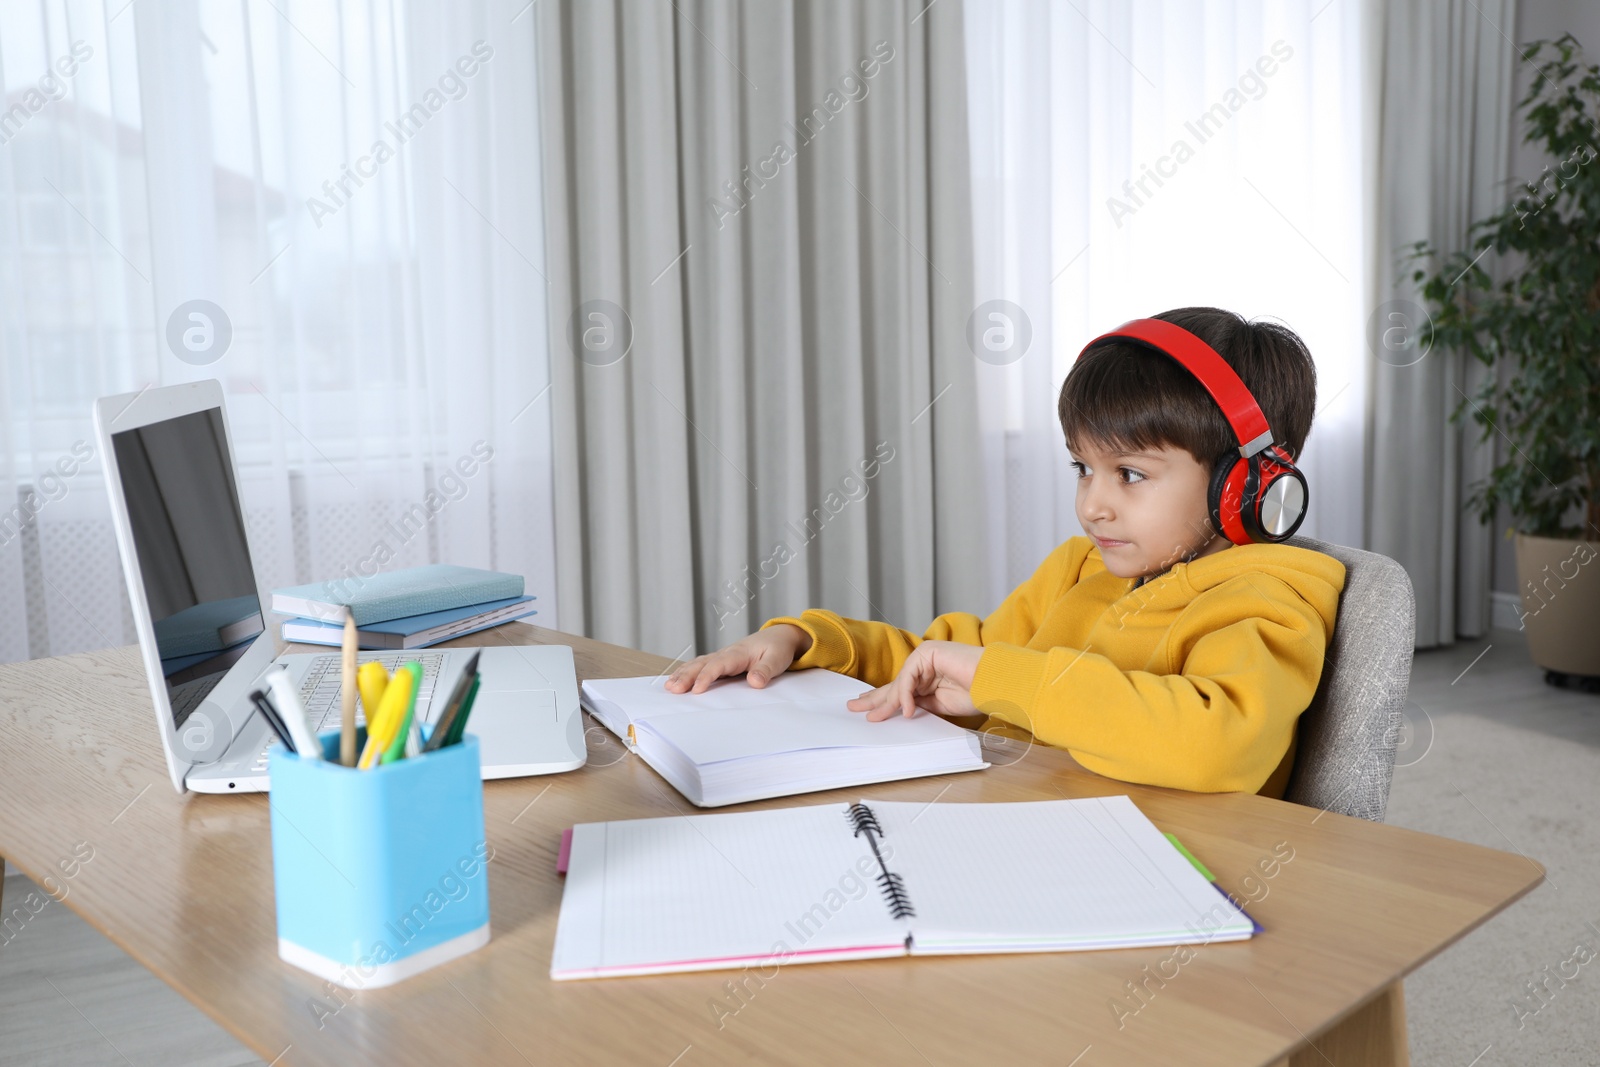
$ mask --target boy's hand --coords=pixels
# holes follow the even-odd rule
[[[890,718],[898,711],[908,718],[914,715],[918,707],[946,716],[973,714],[977,710],[969,692],[984,648],[953,641],[924,641],[912,652],[893,681],[847,702],[849,710],[866,712],[868,721],[880,721]]]
[[[762,688],[772,678],[783,672],[810,647],[811,638],[805,631],[791,624],[783,623],[760,630],[713,653],[695,658],[674,671],[664,684],[666,691],[703,693],[717,678],[744,673],[751,687]]]

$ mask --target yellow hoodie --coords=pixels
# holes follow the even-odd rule
[[[1084,767],[1119,780],[1205,792],[1246,791],[1281,797],[1292,766],[1296,723],[1316,692],[1345,577],[1344,565],[1325,554],[1286,545],[1236,546],[1175,566],[1141,585],[1108,572],[1093,540],[1078,535],[1061,544],[987,619],[956,611],[935,618],[921,638],[886,623],[849,619],[818,608],[766,621],[762,628],[786,621],[808,632],[813,642],[792,668],[825,667],[877,686],[889,683],[921,640],[946,640],[984,647],[970,693],[980,712],[1029,731],[1040,741],[1067,749]]]

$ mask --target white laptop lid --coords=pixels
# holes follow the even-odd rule
[[[95,427],[106,469],[113,521],[140,647],[173,786],[181,793],[190,768],[220,760],[251,713],[246,690],[275,657],[275,643],[267,633],[245,528],[220,384],[209,380],[99,399],[94,408]],[[174,703],[190,709],[174,716]]]

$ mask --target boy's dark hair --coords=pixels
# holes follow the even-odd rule
[[[1062,385],[1057,410],[1069,448],[1089,441],[1111,450],[1133,452],[1169,446],[1185,449],[1209,471],[1218,456],[1240,445],[1225,416],[1200,381],[1173,358],[1136,344],[1112,342],[1090,351],[1075,363]],[[1310,429],[1316,404],[1316,372],[1312,356],[1301,338],[1280,323],[1249,321],[1235,313],[1212,307],[1189,307],[1152,316],[1189,330],[1215,350],[1237,373],[1258,402],[1276,438],[1297,460]]]

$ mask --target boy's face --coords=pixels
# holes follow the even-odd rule
[[[1104,450],[1097,442],[1083,441],[1077,449],[1068,448],[1078,475],[1075,509],[1080,525],[1099,547],[1107,570],[1124,579],[1159,573],[1184,559],[1213,554],[1230,547],[1230,542],[1214,532],[1209,521],[1207,503],[1210,471],[1184,449],[1168,447],[1132,453]]]

